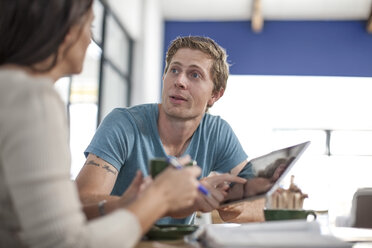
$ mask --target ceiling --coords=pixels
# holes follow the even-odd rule
[[[260,0],[262,16],[264,20],[367,20],[370,15],[372,7],[372,0]],[[201,20],[221,21],[236,20],[246,20],[251,19],[253,10],[253,0],[160,0],[163,15],[166,20],[200,21]]]

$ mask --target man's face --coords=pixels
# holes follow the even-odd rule
[[[184,119],[191,119],[202,116],[205,112],[207,105],[212,105],[219,97],[214,96],[212,93],[214,86],[210,73],[210,71],[212,64],[212,59],[206,54],[198,50],[186,48],[181,48],[176,53],[170,62],[168,70],[163,77],[162,106],[165,112],[168,116]]]

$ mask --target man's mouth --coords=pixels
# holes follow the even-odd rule
[[[179,95],[173,95],[169,97],[171,98],[178,101],[186,101],[186,98],[183,97]]]

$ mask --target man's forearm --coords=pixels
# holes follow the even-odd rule
[[[265,199],[263,198],[264,199],[260,199],[250,202],[243,202],[222,208],[218,209],[218,211],[222,220],[226,222],[240,223],[245,222],[260,222],[264,221],[263,208],[264,210],[265,203]]]

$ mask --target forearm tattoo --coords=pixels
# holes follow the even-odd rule
[[[106,170],[106,171],[115,175],[117,174],[117,171],[116,170],[110,169],[110,167],[108,165],[104,164],[97,163],[97,162],[93,160],[89,160],[87,161],[86,161],[85,165],[92,165],[96,167],[101,167]],[[98,156],[95,157],[99,158]]]

